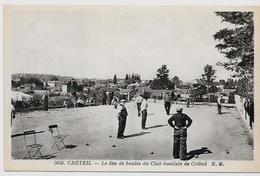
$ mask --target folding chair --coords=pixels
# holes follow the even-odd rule
[[[64,142],[64,139],[69,135],[64,135],[60,134],[58,127],[58,125],[51,125],[49,126],[49,130],[51,133],[52,137],[54,141],[54,143],[51,147],[52,149],[55,145],[59,151],[60,150],[61,150],[65,148],[66,146]]]
[[[23,159],[38,159],[43,157],[42,153],[40,152],[40,148],[41,149],[43,145],[37,143],[36,134],[35,130],[30,130],[32,131],[26,131],[23,133],[25,145],[27,149],[27,152]],[[38,153],[38,158],[37,156]]]

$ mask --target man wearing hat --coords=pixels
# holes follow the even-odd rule
[[[187,148],[186,144],[187,138],[187,129],[192,123],[192,119],[187,115],[181,112],[184,110],[181,108],[177,108],[177,113],[173,114],[171,118],[168,121],[169,125],[173,128],[174,128],[174,133],[173,152],[173,157],[177,159],[178,158],[182,159],[180,160],[185,160],[186,158]]]
[[[119,101],[121,102],[120,103],[118,107],[118,111],[117,116],[119,123],[117,137],[118,139],[122,139],[126,136],[123,135],[125,128],[127,115],[128,115],[125,105],[125,100],[123,99]]]

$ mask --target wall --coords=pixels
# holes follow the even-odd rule
[[[241,118],[245,124],[252,136],[253,132],[253,131],[254,130],[250,129],[249,122],[249,116],[246,112],[244,108],[244,104],[245,98],[238,96],[240,95],[235,95],[235,99],[236,107],[241,117]]]

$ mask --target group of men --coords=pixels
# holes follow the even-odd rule
[[[168,121],[169,125],[174,129],[173,140],[173,157],[177,159],[178,157],[182,160],[186,160],[187,148],[186,144],[187,138],[187,129],[192,123],[192,121],[190,117],[182,112],[183,110],[182,108],[178,108],[176,113],[171,116]],[[127,115],[128,115],[125,105],[126,100],[122,99],[119,104],[117,108],[117,113],[118,123],[119,121],[117,137],[119,139],[124,139],[125,137],[124,132],[126,124]],[[146,129],[147,111],[148,106],[147,99],[149,98],[140,94],[136,99],[137,111],[137,116],[141,116],[142,117],[141,124],[141,128],[145,130]],[[166,93],[164,99],[164,103],[167,115],[171,115],[170,114],[171,101],[169,93]]]
[[[117,137],[118,139],[122,139],[126,137],[127,136],[124,136],[125,127],[126,123],[127,115],[128,115],[127,110],[125,106],[126,99],[121,99],[119,104],[117,107],[117,116],[119,124],[118,126],[118,130]],[[137,98],[137,110],[138,116],[142,116],[141,124],[141,128],[145,130],[146,129],[147,111],[148,105],[147,101],[147,97],[139,95]]]

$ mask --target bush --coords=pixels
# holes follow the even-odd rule
[[[54,97],[50,97],[49,100],[48,105],[51,107],[62,107],[64,102],[69,97],[65,96],[52,96]]]
[[[157,96],[158,101],[159,100],[162,100],[164,98],[161,96]]]

